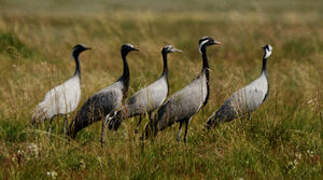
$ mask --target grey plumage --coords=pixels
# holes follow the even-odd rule
[[[162,130],[176,122],[180,123],[177,139],[179,142],[180,138],[181,130],[183,123],[185,123],[185,127],[184,142],[186,142],[187,131],[189,123],[193,115],[201,109],[207,102],[209,94],[209,66],[207,57],[206,52],[207,47],[211,45],[220,44],[220,42],[218,42],[209,37],[203,37],[199,42],[199,50],[202,55],[203,64],[201,73],[189,84],[187,86],[170,97],[161,107],[158,111],[156,119],[149,122],[145,129],[145,134],[146,138],[148,137],[150,132],[152,132],[157,136],[157,132]]]
[[[168,71],[167,54],[174,52],[182,52],[175,48],[170,45],[166,45],[162,50],[163,61],[164,65],[162,74],[161,74],[160,78],[148,86],[140,90],[133,95],[120,110],[114,113],[114,115],[106,122],[109,122],[109,129],[117,130],[120,126],[123,120],[127,118],[139,115],[140,119],[137,125],[138,126],[140,125],[142,118],[141,116],[146,113],[148,113],[150,117],[152,111],[156,109],[163,103],[167,96],[169,87],[168,82]]]
[[[206,126],[207,128],[214,127],[220,124],[220,123],[227,122],[231,121],[239,116],[242,116],[256,110],[266,99],[268,95],[269,89],[269,85],[267,73],[266,68],[267,59],[270,57],[272,49],[271,45],[267,45],[263,47],[265,52],[263,59],[263,63],[261,75],[255,80],[243,88],[237,91],[231,96],[227,99],[217,112],[213,113],[209,118]]]
[[[33,124],[42,122],[47,119],[51,120],[55,115],[62,114],[66,114],[71,112],[75,110],[79,103],[81,95],[80,81],[81,75],[79,58],[79,54],[84,51],[89,49],[91,49],[83,45],[79,44],[74,46],[73,50],[72,55],[75,61],[76,66],[74,75],[71,78],[47,92],[42,102],[40,102],[32,114],[32,118],[31,123]],[[67,121],[67,119],[64,120]]]
[[[134,50],[138,50],[133,45],[129,44],[124,44],[121,48],[121,54],[123,62],[123,74],[116,82],[109,86],[96,93],[86,101],[78,112],[75,118],[70,125],[68,135],[74,138],[79,131],[91,124],[102,119],[109,113],[120,106],[121,106],[123,100],[127,95],[129,85],[130,75],[127,61],[126,57],[128,53]]]

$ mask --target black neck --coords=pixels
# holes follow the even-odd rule
[[[75,65],[76,64],[74,76],[76,75],[80,76],[81,72],[80,69],[79,54],[80,53],[73,52],[73,54],[72,55],[75,61]]]
[[[266,69],[267,59],[265,56],[267,55],[264,55],[263,59],[262,72],[266,73]]]
[[[168,76],[168,69],[167,54],[169,53],[165,52],[162,52],[163,62],[163,68],[162,77],[163,75]]]
[[[128,55],[124,53],[122,54],[123,66],[123,73],[121,77],[121,79],[125,79],[123,80],[129,79],[130,74],[128,65],[126,56]]]
[[[129,69],[126,57],[128,53],[123,52],[121,51],[122,58],[123,62],[123,73],[121,77],[120,77],[118,81],[122,81],[124,85],[124,87],[123,91],[124,97],[127,97],[128,87],[129,87],[130,75]]]
[[[206,48],[204,47],[202,47],[201,50],[203,63],[202,68],[202,73],[204,73],[206,77],[207,89],[207,94],[206,99],[203,103],[203,107],[204,106],[207,104],[209,96],[209,67],[208,60],[206,52]]]
[[[204,69],[206,69],[204,68],[209,69],[209,65],[207,56],[206,52],[206,48],[204,47],[202,47],[201,50],[202,56],[203,64],[202,68]]]
[[[203,63],[202,66],[202,72],[205,72],[206,74],[207,80],[209,80],[209,66],[208,59],[206,51],[206,49],[207,48],[203,47],[201,49]]]

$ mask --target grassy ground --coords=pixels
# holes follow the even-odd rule
[[[0,0],[0,175],[0,179],[120,179],[286,179],[320,179],[322,175],[322,146],[323,94],[322,90],[323,82],[323,4],[317,1],[286,0],[276,1],[225,1],[167,1],[101,1],[42,1]],[[128,60],[131,72],[130,94],[155,80],[161,73],[162,63],[160,52],[162,45],[171,44],[180,49],[184,50],[184,54],[171,54],[169,60],[171,94],[183,87],[193,79],[200,70],[201,62],[197,48],[199,38],[206,34],[223,43],[222,47],[211,47],[208,52],[211,66],[211,93],[208,105],[195,116],[189,128],[188,140],[186,144],[176,142],[175,137],[178,125],[173,126],[162,132],[154,141],[140,142],[139,135],[134,133],[135,118],[125,121],[119,131],[107,133],[107,143],[103,149],[99,145],[100,122],[82,131],[75,140],[69,141],[62,133],[63,118],[56,119],[52,136],[47,138],[45,125],[39,128],[30,127],[31,111],[38,104],[49,89],[71,76],[74,70],[74,62],[71,57],[71,47],[80,42],[95,49],[81,55],[82,81],[82,103],[95,92],[115,81],[121,73],[122,69],[119,49],[122,43],[130,42],[139,47],[142,52],[130,54]],[[274,47],[272,56],[268,62],[268,71],[270,79],[270,92],[268,100],[259,110],[252,114],[252,120],[240,119],[223,125],[209,133],[205,133],[202,128],[209,115],[218,108],[231,93],[259,76],[263,51],[260,47],[269,42]],[[69,119],[73,119],[74,112]]]

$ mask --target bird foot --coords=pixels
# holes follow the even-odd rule
[[[135,130],[135,134],[138,134],[139,131],[137,127]]]

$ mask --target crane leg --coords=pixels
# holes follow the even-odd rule
[[[68,117],[68,115],[65,114],[64,117],[64,127],[63,132],[66,136],[67,131],[68,119],[67,115]]]
[[[180,141],[181,131],[183,123],[183,121],[180,121],[179,129],[177,135],[176,140],[179,142]]]
[[[148,115],[149,120],[153,119],[152,118],[152,112],[149,112]]]
[[[186,119],[185,122],[185,128],[184,139],[184,143],[186,143],[186,139],[188,130],[188,128],[191,118],[190,119]]]
[[[250,122],[251,118],[251,114],[252,113],[248,112],[248,118],[247,118]]]
[[[52,123],[55,116],[50,119],[47,129],[48,137],[49,139],[50,136],[52,127]]]
[[[105,131],[106,125],[108,122],[110,115],[109,113],[105,118],[106,119],[102,120],[101,136],[100,140],[101,146],[102,148],[105,143]]]
[[[142,119],[142,114],[139,115],[139,120],[136,126],[135,133],[137,134],[139,130],[139,127],[141,123]]]

